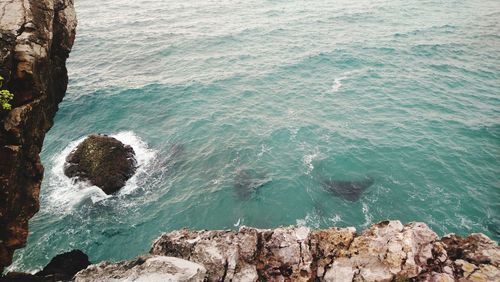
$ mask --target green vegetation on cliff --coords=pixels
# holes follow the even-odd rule
[[[12,107],[10,103],[9,102],[13,99],[14,95],[8,90],[5,89],[1,89],[2,87],[4,78],[1,75],[0,77],[0,100],[1,110],[11,110]]]

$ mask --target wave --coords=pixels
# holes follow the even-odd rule
[[[308,175],[314,170],[314,166],[312,162],[318,158],[319,157],[319,153],[316,149],[316,151],[310,154],[306,154],[303,158],[303,163],[306,167],[306,171],[305,174]]]
[[[333,91],[331,92],[336,92],[342,87],[342,83],[341,83],[344,78],[345,80],[345,77],[339,77],[341,78],[336,78],[335,77],[334,82],[331,89]]]

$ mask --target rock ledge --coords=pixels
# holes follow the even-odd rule
[[[259,229],[243,227],[238,231],[201,231],[181,230],[163,234],[154,242],[149,254],[130,261],[115,263],[104,262],[96,265],[92,265],[75,276],[75,281],[145,281],[155,275],[159,277],[185,277],[185,279],[171,281],[350,281],[500,281],[500,249],[497,243],[482,234],[472,234],[465,238],[451,234],[440,238],[423,223],[412,223],[405,225],[398,221],[383,221],[372,226],[358,235],[354,228],[333,228],[321,230],[311,230],[305,227],[288,227],[272,229]]]

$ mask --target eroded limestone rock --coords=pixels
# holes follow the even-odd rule
[[[360,234],[356,233],[354,228],[333,228],[322,230],[311,230],[305,227],[284,227],[273,229],[259,229],[243,227],[238,231],[199,231],[181,230],[161,235],[153,244],[150,254],[156,256],[171,256],[191,261],[206,268],[206,276],[198,281],[266,281],[425,281],[500,281],[498,262],[500,251],[498,244],[481,234],[473,234],[465,239],[454,235],[445,236],[442,240],[424,223],[412,223],[404,225],[397,221],[383,221],[372,226]],[[76,275],[81,278],[90,277],[94,279],[81,281],[99,281],[99,271],[90,267]],[[122,262],[124,266],[132,262]]]

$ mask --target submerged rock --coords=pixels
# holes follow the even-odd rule
[[[77,181],[88,181],[92,184],[101,188],[106,194],[110,194],[114,193],[124,186],[126,182],[136,171],[136,164],[135,153],[132,147],[125,145],[116,139],[105,135],[90,135],[82,142],[67,156],[64,171],[65,175],[69,177],[75,177]]]
[[[199,231],[181,230],[163,234],[155,241],[147,258],[160,256],[170,261],[174,257],[192,262],[199,270],[191,280],[181,279],[183,281],[388,281],[500,281],[499,248],[496,242],[481,234],[473,234],[466,238],[450,235],[441,239],[424,223],[412,223],[405,225],[398,221],[383,221],[372,226],[358,235],[354,228],[333,228],[321,230],[311,230],[305,227],[282,227],[274,229],[259,229],[243,227],[236,231]],[[154,274],[164,275],[164,268],[152,267],[145,263],[146,258],[139,258],[140,264],[135,260],[116,263],[103,263],[89,267],[76,275],[76,281],[110,281],[116,277],[116,281],[143,281],[143,277],[155,277]],[[180,276],[187,272],[185,268],[176,270]],[[141,271],[131,270],[137,268]]]
[[[370,177],[364,180],[352,181],[334,180],[324,181],[322,186],[326,188],[325,189],[333,194],[346,200],[354,202],[359,200],[364,191],[374,184],[374,179]]]
[[[234,181],[234,186],[237,197],[241,200],[247,200],[251,198],[252,194],[257,193],[262,187],[271,182],[271,179],[264,174],[256,171],[252,169],[238,169],[235,176]]]

